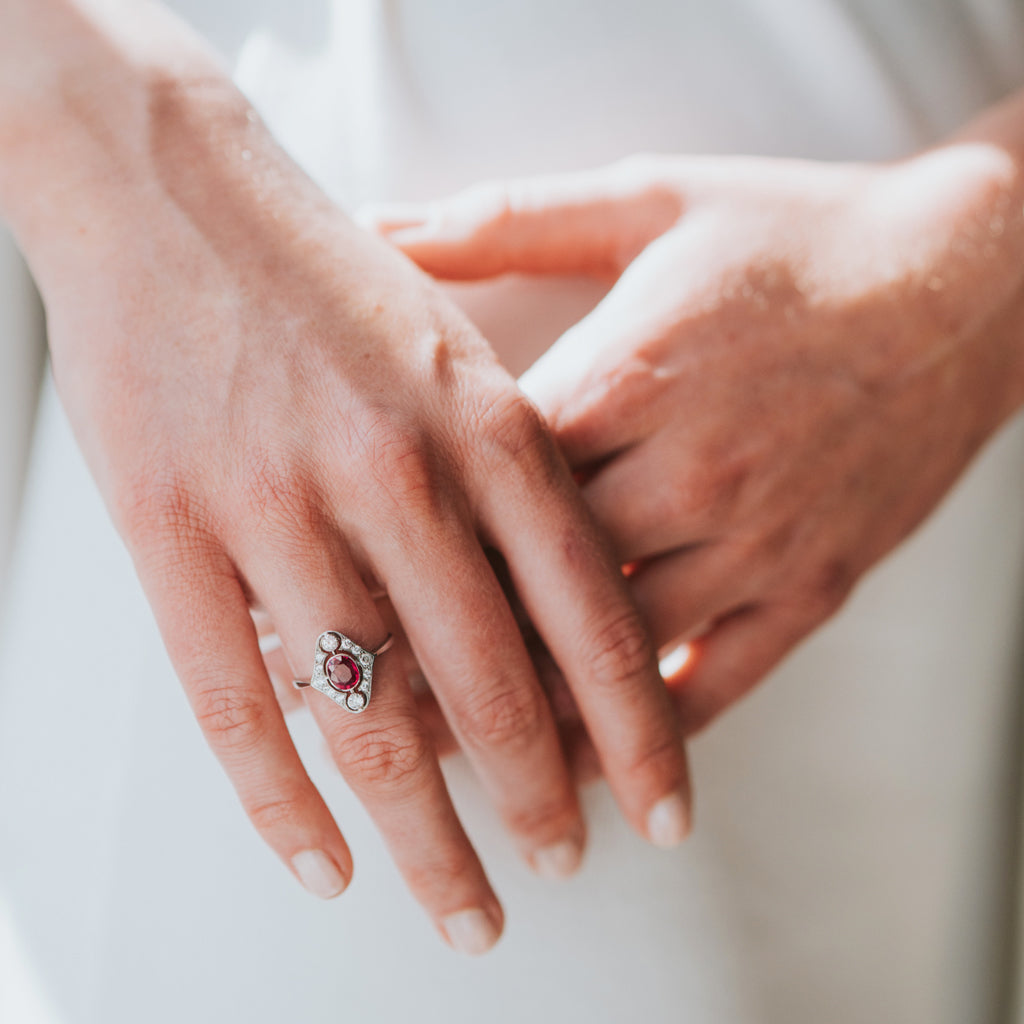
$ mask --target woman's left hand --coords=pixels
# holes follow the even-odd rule
[[[611,536],[661,648],[694,639],[695,656],[670,681],[692,732],[749,689],[803,637],[838,609],[858,578],[912,530],[934,507],[986,439],[1024,398],[1021,327],[1024,239],[1019,168],[1009,150],[989,141],[960,141],[886,167],[744,159],[637,157],[596,172],[481,186],[429,207],[379,211],[376,227],[438,278],[473,279],[509,272],[609,274],[616,282],[602,304],[569,332],[527,373],[522,383],[541,408],[583,484],[589,504]]]

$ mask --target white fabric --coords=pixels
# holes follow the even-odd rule
[[[35,442],[8,614],[0,632],[0,887],[46,997],[68,1024],[195,1021],[509,1024],[523,1020],[711,1024],[957,1024],[1010,1019],[1006,996],[1011,939],[1018,729],[1017,642],[1024,603],[1024,426],[1018,421],[991,446],[930,524],[863,585],[845,612],[790,659],[772,681],[694,744],[699,829],[681,852],[650,849],[621,823],[603,786],[586,793],[592,843],[584,873],[567,885],[538,881],[519,864],[463,762],[446,767],[457,803],[508,911],[508,930],[497,950],[479,962],[447,952],[403,888],[363,810],[328,766],[306,719],[293,723],[302,752],[355,850],[356,880],[343,898],[325,906],[306,895],[257,841],[191,720],[144,600],[48,385]],[[227,49],[239,44],[238,77],[288,147],[340,202],[433,197],[483,177],[591,166],[638,150],[741,152],[877,160],[912,151],[1024,81],[1024,25],[1018,5],[1002,0],[714,0],[521,0],[515,2],[296,0],[284,5],[193,2],[191,12]],[[512,283],[460,292],[493,338],[549,337],[587,298],[575,285]],[[74,657],[70,678],[57,672],[57,654]]]
[[[0,230],[0,610],[7,592],[7,562],[13,544],[32,423],[45,349],[40,312],[30,279],[12,239],[6,231]],[[44,997],[34,979],[31,965],[25,962],[14,925],[7,912],[2,883],[0,883],[0,1021],[12,1020],[24,1024],[49,1024]]]
[[[14,531],[32,422],[41,374],[44,349],[38,303],[25,268],[11,238],[6,231],[0,230],[0,604],[5,594],[7,561]]]

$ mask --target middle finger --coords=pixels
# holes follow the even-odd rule
[[[410,536],[412,515],[404,525],[404,543],[383,545],[376,556],[388,581],[389,594],[417,657],[452,728],[529,863],[540,875],[559,877],[574,873],[581,859],[584,831],[580,806],[550,708],[538,682],[520,632],[499,583],[467,518],[450,509],[446,516],[431,516],[432,526],[423,536]]]

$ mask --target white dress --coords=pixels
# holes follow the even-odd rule
[[[0,895],[15,942],[0,943],[0,991],[31,990],[11,1024],[229,1024],[429,1024],[588,1022],[592,1024],[1007,1024],[1013,1017],[1020,720],[1018,640],[1024,607],[1024,429],[1018,421],[1000,435],[925,529],[864,583],[842,615],[803,646],[769,682],[693,744],[698,831],[681,851],[650,848],[624,825],[602,785],[586,791],[591,846],[581,876],[565,884],[535,879],[519,861],[461,759],[445,767],[456,802],[507,909],[507,932],[493,954],[474,961],[448,951],[404,889],[365,813],[324,759],[308,718],[293,719],[295,737],[355,853],[355,880],[346,895],[326,905],[307,895],[257,839],[191,718],[124,549],[109,522],[46,380],[0,638]],[[884,159],[911,152],[1024,82],[1024,16],[1010,0],[333,0],[194,0],[177,5],[232,55],[238,79],[288,148],[342,204],[435,197],[484,177],[585,168],[640,150],[796,155],[830,159]],[[458,292],[494,339],[549,338],[594,296],[578,282],[510,282]]]

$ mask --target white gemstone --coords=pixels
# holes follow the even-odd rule
[[[362,693],[358,691],[354,691],[349,694],[346,700],[346,705],[350,711],[360,711],[366,706],[367,700],[366,696]]]
[[[320,647],[325,651],[332,652],[337,650],[339,645],[339,638],[334,633],[327,633],[322,636],[320,643]]]
[[[371,662],[371,656],[367,653],[363,653],[360,657],[361,663],[365,666],[369,666]]]

